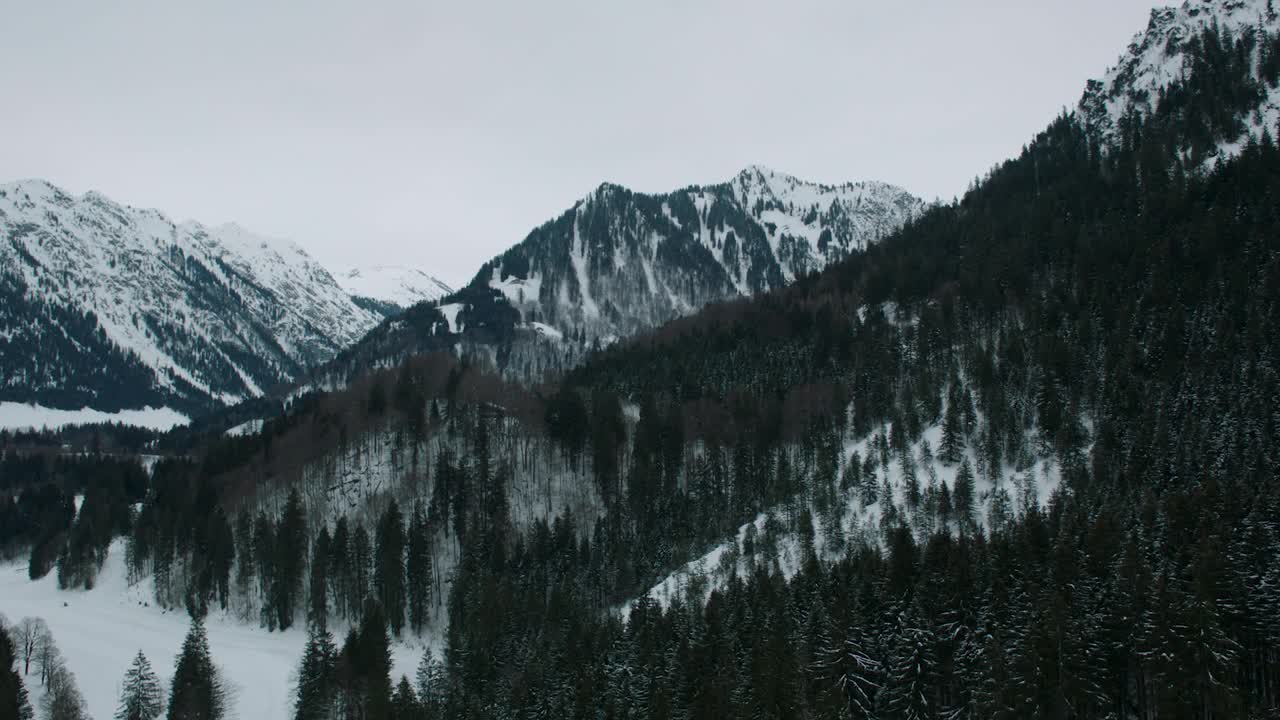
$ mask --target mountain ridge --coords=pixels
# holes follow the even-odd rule
[[[0,315],[0,361],[6,380],[0,391],[4,399],[70,408],[90,407],[103,410],[168,405],[188,412],[261,395],[271,386],[291,380],[306,367],[323,361],[361,336],[381,318],[352,302],[326,270],[297,244],[258,236],[231,222],[210,227],[194,221],[175,222],[159,210],[121,205],[97,190],[75,196],[45,180],[29,179],[0,185],[0,276],[8,303]]]
[[[479,358],[514,376],[532,379],[570,367],[594,347],[646,331],[716,301],[747,296],[784,286],[866,247],[920,215],[927,203],[899,187],[871,180],[833,185],[809,182],[753,164],[726,181],[658,193],[640,193],[613,182],[602,182],[564,211],[533,229],[519,242],[484,264],[460,290],[384,323],[317,373],[317,387],[337,387],[367,368],[390,365],[414,353],[448,350]]]

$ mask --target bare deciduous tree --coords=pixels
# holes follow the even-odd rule
[[[14,628],[14,641],[23,663],[23,675],[29,675],[32,661],[36,659],[39,640],[41,636],[48,633],[48,627],[42,618],[25,617]]]
[[[45,695],[40,702],[44,717],[50,720],[85,720],[88,716],[85,702],[75,682],[74,675],[59,660],[50,668]]]
[[[61,654],[57,647],[51,632],[45,627],[36,639],[35,650],[35,660],[40,672],[40,680],[42,684],[48,686],[56,671],[62,664]]]

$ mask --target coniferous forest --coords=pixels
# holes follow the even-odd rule
[[[1216,160],[1213,149],[1244,132],[1247,112],[1280,83],[1280,41],[1262,32],[1238,36],[1216,27],[1186,41],[1190,72],[1143,112],[1126,113],[1109,141],[1076,114],[1065,114],[952,203],[935,205],[894,234],[780,290],[723,303],[592,352],[578,367],[541,383],[517,382],[491,362],[445,353],[408,357],[332,391],[293,396],[254,433],[109,435],[116,451],[57,452],[63,439],[101,443],[102,431],[0,438],[0,555],[27,558],[32,579],[56,572],[60,587],[91,589],[111,547],[124,549],[130,581],[151,588],[150,603],[190,615],[190,629],[165,688],[142,653],[123,674],[120,718],[224,718],[235,698],[208,646],[205,618],[220,613],[271,632],[306,633],[292,694],[296,720],[825,718],[895,720],[985,718],[1262,718],[1280,715],[1280,126]],[[29,661],[45,636],[25,621],[0,625],[0,717],[31,717]],[[64,718],[84,717],[73,680],[53,667],[41,702],[65,699]],[[392,672],[394,643],[425,642],[417,673]]]

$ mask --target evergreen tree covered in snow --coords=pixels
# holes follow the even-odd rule
[[[125,673],[121,694],[120,704],[115,716],[116,720],[153,720],[163,714],[164,704],[163,691],[158,678],[144,654],[139,650],[130,668]]]

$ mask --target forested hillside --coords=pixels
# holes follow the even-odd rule
[[[184,608],[196,618],[223,611],[272,631],[307,627],[308,647],[299,659],[295,718],[1268,718],[1280,711],[1280,128],[1262,125],[1279,83],[1280,36],[1262,3],[1221,0],[1222,25],[1203,19],[1199,3],[1159,15],[1149,30],[1184,64],[1183,74],[1139,102],[1110,86],[1091,85],[1080,112],[1065,114],[957,200],[822,271],[754,298],[718,304],[593,354],[556,383],[531,388],[444,352],[363,374],[340,391],[298,397],[257,432],[205,440],[154,466],[140,511],[108,526],[139,493],[132,468],[103,464],[100,475],[112,489],[90,505],[93,484],[68,459],[40,461],[51,479],[0,511],[42,518],[7,546],[31,552],[33,573],[57,567],[73,586],[89,583],[112,536],[126,534],[129,568],[161,608]],[[390,677],[390,647],[421,638],[432,643],[414,680]],[[457,319],[412,307],[399,322],[450,335]],[[461,291],[503,308],[508,330],[520,320],[489,286]],[[1113,124],[1099,125],[1099,99],[1123,109]],[[6,458],[0,470],[31,462],[28,451]]]

